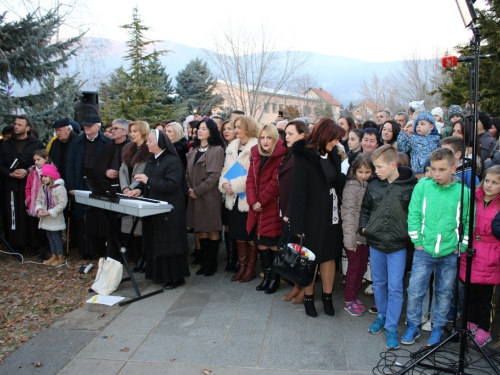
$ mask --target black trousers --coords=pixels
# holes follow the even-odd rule
[[[487,332],[489,332],[491,328],[491,323],[493,319],[493,305],[492,300],[494,293],[495,285],[475,284],[471,283],[469,291],[469,321],[478,325],[482,329]]]

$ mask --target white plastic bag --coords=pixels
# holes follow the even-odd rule
[[[123,271],[123,265],[119,262],[111,258],[107,257],[108,258],[100,258],[96,278],[91,288],[97,293],[101,296],[107,296],[114,292],[118,287],[122,279]]]

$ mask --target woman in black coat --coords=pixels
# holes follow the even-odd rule
[[[155,283],[166,282],[163,289],[173,289],[185,283],[184,277],[190,276],[187,260],[187,253],[188,249],[184,189],[185,176],[183,165],[172,144],[166,135],[162,130],[152,130],[148,138],[147,145],[152,155],[146,165],[145,173],[133,176],[140,182],[137,188],[127,194],[131,196],[138,196],[142,194],[144,197],[169,202],[173,207],[171,212],[145,217],[143,221],[143,230],[144,248],[146,252],[146,279],[151,279]]]
[[[320,267],[323,289],[322,301],[325,313],[331,316],[335,314],[332,302],[332,293],[335,274],[335,260],[340,258],[343,244],[342,232],[339,209],[341,205],[342,192],[345,179],[341,172],[341,158],[336,147],[346,132],[330,118],[323,118],[314,126],[312,134],[304,140],[299,140],[293,145],[292,150],[295,160],[292,177],[292,186],[290,202],[290,226],[292,233],[298,236],[304,236],[304,245],[317,255],[315,261]],[[307,315],[313,317],[318,316],[314,305],[313,284],[304,288],[304,304]]]
[[[279,207],[283,222],[283,231],[282,242],[287,240],[289,235],[290,197],[292,185],[292,174],[294,162],[294,157],[291,152],[291,148],[295,142],[304,139],[310,132],[306,123],[298,120],[295,120],[288,123],[285,129],[285,135],[286,145],[289,151],[287,156],[284,158],[281,169],[278,175],[279,191]],[[304,290],[300,286],[295,285],[291,292],[283,296],[282,300],[287,302],[292,300],[292,303],[303,303]]]

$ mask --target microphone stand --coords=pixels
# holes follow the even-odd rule
[[[469,290],[471,278],[472,260],[476,250],[471,247],[473,243],[474,233],[475,209],[475,177],[477,170],[477,153],[478,151],[476,146],[478,117],[479,83],[479,65],[480,43],[481,39],[480,28],[476,25],[472,23],[472,30],[474,34],[473,44],[475,57],[474,62],[474,99],[472,111],[473,111],[473,126],[470,134],[472,142],[472,175],[469,205],[469,225],[468,232],[469,238],[467,248],[465,252],[466,256],[466,266],[465,291],[462,318],[462,328],[457,329],[453,332],[444,340],[438,344],[428,347],[423,348],[411,355],[413,359],[418,358],[417,360],[402,368],[397,374],[405,374],[412,369],[417,366],[441,372],[460,375],[465,374],[466,360],[465,356],[468,340],[473,343],[472,347],[480,352],[482,356],[488,363],[495,374],[500,375],[500,370],[497,368],[488,355],[475,339],[470,330],[467,330],[469,298]],[[431,355],[444,347],[449,341],[456,340],[457,336],[460,343],[458,369],[456,370],[449,367],[442,367],[422,362],[427,360]],[[459,252],[462,251],[459,244]],[[459,295],[456,290],[455,296]]]

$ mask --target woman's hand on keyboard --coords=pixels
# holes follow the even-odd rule
[[[140,189],[136,189],[129,191],[125,194],[128,196],[131,197],[136,197],[140,196],[142,192],[141,191]]]

